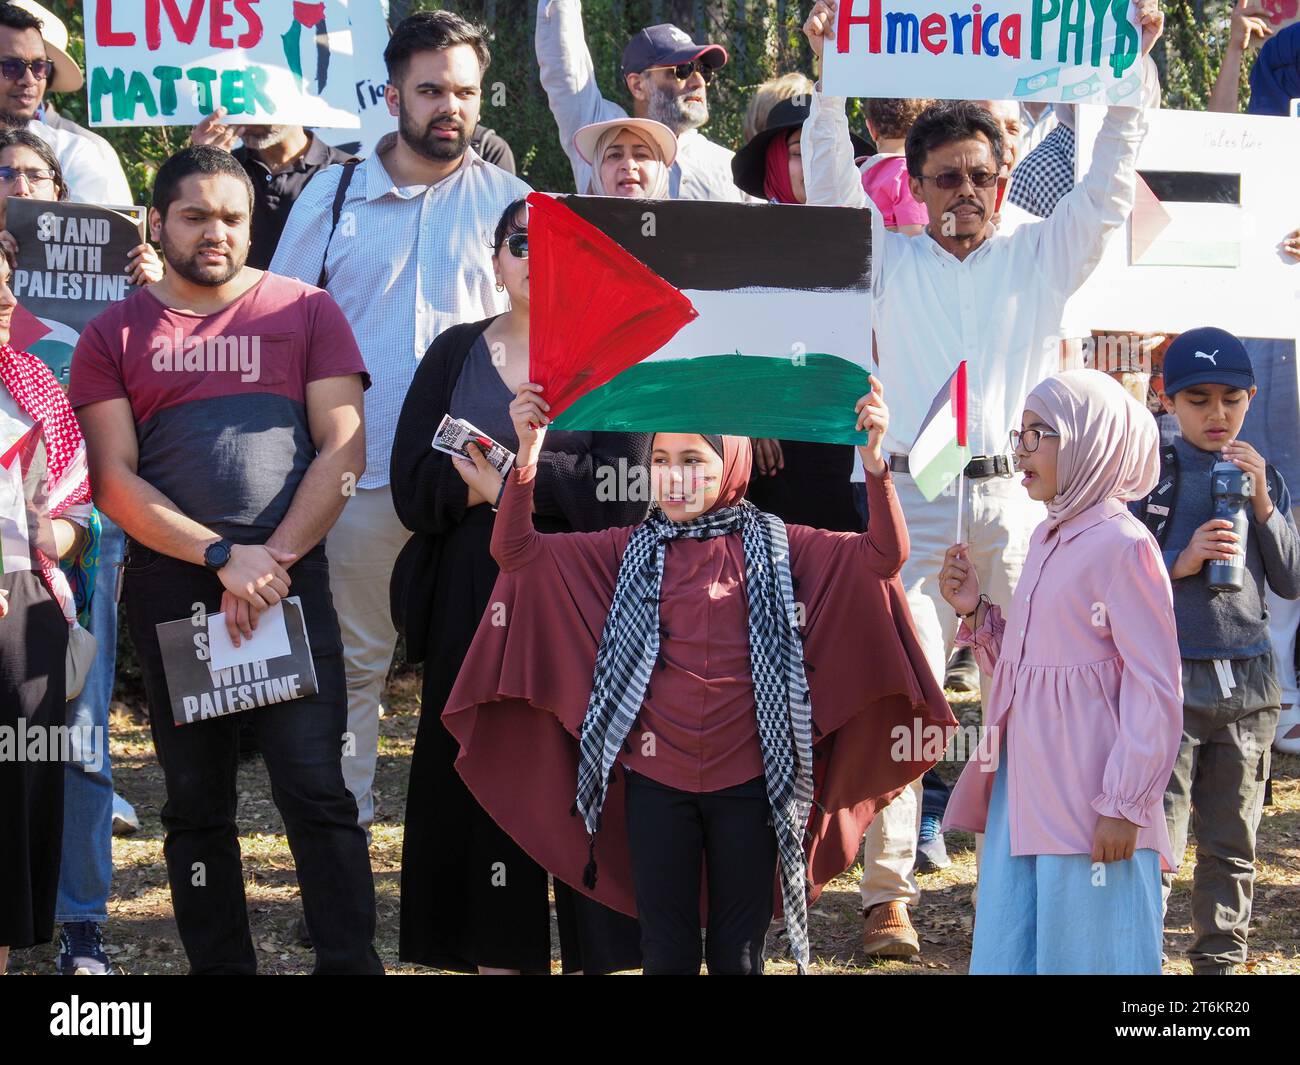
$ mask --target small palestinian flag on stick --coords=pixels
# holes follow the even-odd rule
[[[869,211],[841,208],[541,195],[530,195],[530,376],[543,387],[556,428],[632,432],[705,432],[840,443],[866,443],[856,428],[855,401],[869,390],[871,328]]]
[[[967,363],[963,359],[936,396],[908,455],[908,467],[917,487],[927,501],[933,501],[960,475],[971,458],[967,433]]]

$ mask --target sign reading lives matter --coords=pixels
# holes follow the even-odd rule
[[[224,660],[217,643],[229,644],[223,615],[198,613],[193,617],[155,625],[175,723],[179,726],[314,695],[319,690],[299,597],[290,597],[261,615],[255,635],[229,656],[233,664],[213,669],[214,659],[220,664]],[[252,657],[269,652],[268,657]],[[266,651],[256,650],[264,643]]]
[[[54,202],[12,197],[6,201],[6,227],[18,243],[19,253],[12,288],[19,303],[53,330],[78,336],[90,320],[134,291],[125,273],[130,251],[143,242],[143,207],[112,208],[65,202]]]
[[[233,124],[296,124],[359,129],[350,4],[373,9],[377,0],[84,0],[88,113],[94,126],[193,125],[219,107],[226,109]]]

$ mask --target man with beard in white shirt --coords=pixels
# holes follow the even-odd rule
[[[734,183],[731,168],[732,151],[707,139],[699,130],[709,119],[707,88],[716,71],[728,62],[726,50],[717,44],[696,44],[689,35],[674,25],[662,24],[641,29],[626,45],[620,70],[633,100],[633,116],[658,121],[672,130],[678,139],[677,157],[670,169],[669,194],[672,198],[741,201],[749,199]],[[580,0],[539,0],[535,41],[541,79],[558,126],[560,141],[572,165],[577,190],[588,188],[591,168],[573,146],[573,135],[583,126],[627,115],[623,108],[603,96],[596,82],[594,65],[585,38]]]

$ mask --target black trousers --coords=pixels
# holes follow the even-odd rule
[[[161,812],[165,857],[178,930],[194,974],[252,974],[257,969],[247,913],[236,819],[240,719],[252,721],[295,862],[306,922],[316,953],[316,974],[383,973],[373,945],[376,923],[374,885],[364,831],[357,825],[357,807],[342,778],[341,758],[347,725],[347,696],[339,630],[330,595],[325,551],[318,547],[290,568],[291,595],[301,598],[319,689],[314,696],[177,727],[174,723],[155,625],[191,616],[195,602],[216,613],[223,589],[215,574],[130,543],[123,590],[131,636],[145,679],[154,745],[165,776],[166,800]]]
[[[712,793],[693,793],[671,788],[634,773],[627,773],[625,809],[645,975],[698,974],[703,956],[711,975],[762,975],[765,937],[773,915],[777,846],[763,777]],[[702,872],[708,877],[707,945],[701,950],[701,895]]]

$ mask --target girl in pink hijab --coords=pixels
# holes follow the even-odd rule
[[[1055,374],[1033,390],[1011,441],[1028,495],[1047,504],[1049,517],[1036,529],[1014,598],[1005,612],[981,593],[964,543],[949,548],[941,575],[941,592],[962,620],[957,643],[973,646],[982,669],[993,677],[981,748],[965,768],[948,804],[944,827],[985,833],[970,973],[1160,973],[1162,948],[1161,871],[1176,867],[1164,819],[1163,794],[1178,750],[1182,723],[1181,668],[1169,580],[1156,543],[1124,503],[1148,495],[1159,477],[1158,431],[1152,416],[1115,381],[1094,369]]]

